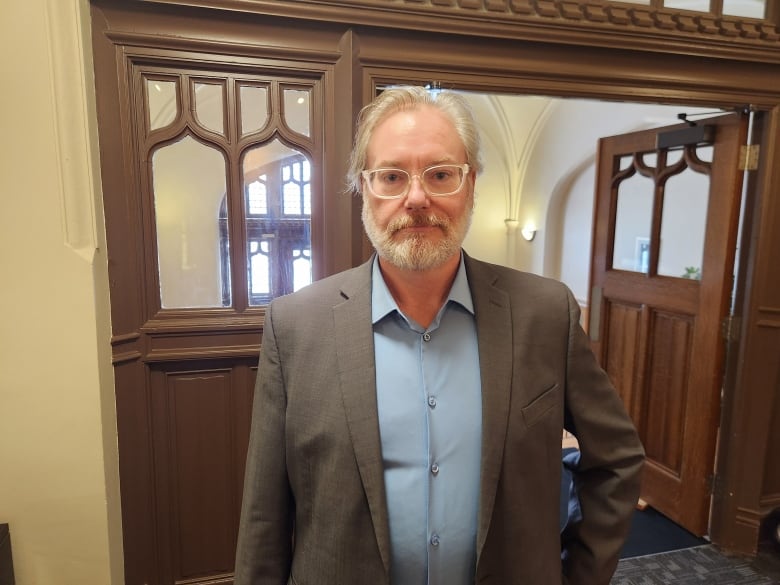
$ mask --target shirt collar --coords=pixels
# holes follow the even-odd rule
[[[394,311],[401,312],[391,294],[383,277],[380,269],[378,256],[374,256],[372,271],[372,324],[375,324]],[[445,305],[451,301],[459,304],[473,315],[474,313],[473,303],[471,295],[462,252],[461,253],[459,267],[446,301]]]

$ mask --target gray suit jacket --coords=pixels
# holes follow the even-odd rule
[[[579,309],[569,290],[559,282],[466,258],[466,267],[475,308],[483,395],[482,458],[475,583],[499,585],[607,585],[616,565],[638,495],[643,451],[633,426],[605,373],[598,367],[579,323]],[[275,300],[267,311],[255,396],[236,564],[236,585],[381,585],[389,583],[390,545],[376,400],[373,337],[371,322],[371,262]],[[583,520],[560,534],[559,521],[562,429],[572,431],[580,441],[581,459],[575,476]]]

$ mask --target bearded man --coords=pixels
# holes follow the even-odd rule
[[[422,88],[404,87],[385,91],[361,111],[348,181],[363,200],[363,224],[377,253],[362,266],[328,278],[271,303],[266,314],[255,396],[236,564],[235,585],[609,585],[637,500],[643,451],[634,428],[608,378],[596,362],[579,322],[579,308],[568,288],[556,281],[471,259],[461,248],[471,221],[476,178],[481,169],[478,128],[464,98],[450,91],[433,95]],[[580,455],[573,482],[580,514],[560,532],[561,439],[564,428],[578,438]]]

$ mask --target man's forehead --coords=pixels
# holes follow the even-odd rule
[[[382,165],[392,165],[399,162],[410,154],[423,155],[427,164],[433,164],[447,162],[459,162],[465,152],[465,146],[450,118],[432,106],[423,106],[412,110],[402,110],[390,114],[377,123],[367,144],[367,154],[369,158],[382,158]]]

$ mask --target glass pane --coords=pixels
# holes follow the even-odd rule
[[[307,90],[300,90],[284,89],[284,115],[285,121],[289,128],[305,136],[310,136],[310,92]]]
[[[222,205],[226,190],[226,163],[221,153],[187,136],[177,142],[156,150],[152,158],[154,196],[161,304],[163,308],[208,307],[231,306],[228,263],[226,258],[228,241],[226,207]]]
[[[258,215],[266,215],[269,213],[267,192],[267,175],[264,174],[259,176],[247,185],[247,192],[248,214],[253,216]]]
[[[149,108],[148,117],[148,121],[150,130],[154,130],[166,127],[172,123],[177,117],[179,104],[176,98],[177,94],[177,83],[173,81],[166,81],[147,79],[146,84],[147,99]]]
[[[250,272],[251,276],[250,285],[250,290],[253,295],[266,295],[270,293],[270,279],[269,242],[265,240],[263,241],[250,241]]]
[[[310,165],[308,159],[298,159],[290,162],[282,167],[283,193],[283,215],[311,215],[310,174]]]
[[[305,250],[295,249],[293,251],[293,276],[294,284],[293,289],[296,291],[312,283],[312,268],[310,254],[310,250],[306,249]]]
[[[264,127],[268,119],[268,92],[266,87],[241,86],[239,91],[240,95],[241,127],[241,132],[242,136],[258,131]]]
[[[710,0],[664,0],[664,7],[668,9],[679,9],[686,10],[709,13],[710,11]]]
[[[701,274],[710,183],[709,176],[688,169],[683,172],[670,178],[666,183],[662,219],[658,271],[658,275],[697,279],[701,279]],[[706,147],[698,150],[712,150],[712,147]]]
[[[654,184],[652,180],[637,173],[619,184],[615,230],[614,248],[612,262],[613,269],[648,273],[649,265],[649,242],[652,214]]]
[[[723,0],[723,14],[727,16],[733,16],[760,19],[764,19],[766,11],[766,0]]]
[[[711,145],[703,145],[696,148],[695,154],[698,159],[704,162],[712,163],[714,159],[714,147]]]
[[[196,117],[199,123],[205,128],[219,134],[224,134],[224,108],[223,87],[221,84],[205,83],[196,83],[194,84],[195,94],[195,101]]]
[[[683,158],[684,154],[683,148],[677,148],[666,151],[666,162],[665,167],[671,167],[677,164]]]
[[[269,143],[251,148],[244,154],[242,164],[244,196],[245,200],[248,253],[247,263],[250,306],[266,305],[274,297],[292,292],[311,282],[311,162],[303,153],[287,146],[277,139]]]

